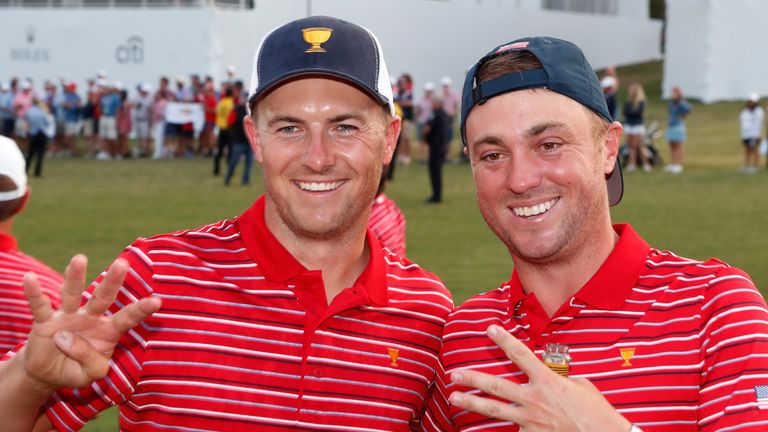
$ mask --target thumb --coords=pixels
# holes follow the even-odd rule
[[[84,339],[68,331],[60,331],[55,334],[54,338],[54,342],[59,349],[66,355],[78,363],[82,370],[83,379],[88,381],[85,385],[95,380],[105,376],[109,368],[109,360]]]

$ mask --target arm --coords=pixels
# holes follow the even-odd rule
[[[488,335],[529,378],[528,385],[520,385],[502,378],[471,370],[463,370],[451,373],[450,379],[455,383],[478,389],[501,400],[455,391],[449,398],[450,404],[493,418],[514,422],[527,431],[573,431],[596,430],[608,432],[628,432],[632,425],[613,408],[597,389],[588,380],[581,378],[565,378],[558,375],[541,362],[527,347],[499,326],[493,325],[488,328]]]
[[[87,259],[82,255],[77,255],[71,260],[64,273],[65,279],[61,289],[62,299],[61,308],[55,311],[51,308],[50,299],[42,293],[39,283],[33,273],[25,275],[24,288],[35,322],[26,344],[8,361],[0,363],[0,416],[3,420],[3,431],[29,431],[37,421],[36,431],[50,425],[45,418],[37,419],[41,415],[40,408],[53,392],[60,387],[84,387],[105,375],[109,367],[109,361],[119,337],[160,308],[159,298],[149,297],[128,306],[111,316],[103,314],[113,302],[126,274],[128,266],[125,260],[119,259],[114,262],[101,283],[94,290],[91,298],[84,306],[80,307],[86,272]]]

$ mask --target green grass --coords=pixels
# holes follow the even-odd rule
[[[237,186],[223,187],[221,178],[211,176],[211,160],[97,162],[89,160],[47,160],[43,178],[30,180],[34,195],[27,210],[17,220],[15,228],[22,249],[61,270],[73,253],[82,252],[90,257],[92,278],[111,261],[122,248],[137,237],[202,225],[241,213],[263,190],[258,169],[254,174],[255,185],[247,188]],[[611,211],[616,222],[628,221],[655,247],[669,249],[681,255],[701,259],[715,256],[746,270],[765,294],[768,287],[765,232],[768,219],[768,173],[749,176],[737,173],[743,154],[738,132],[739,103],[696,104],[688,122],[689,135],[685,174],[676,177],[662,172],[626,174],[624,201]],[[429,193],[427,167],[421,163],[397,167],[395,178],[386,191],[402,207],[407,219],[408,257],[440,276],[452,291],[457,303],[476,293],[489,290],[508,279],[513,267],[506,250],[487,228],[477,210],[470,170],[467,165],[446,165],[444,174],[445,203],[437,206],[422,203]],[[655,62],[618,70],[623,88],[636,79],[644,83],[650,102],[648,119],[666,120],[665,104],[659,98],[661,63]],[[88,425],[88,431],[115,431],[114,410]],[[662,138],[656,144],[667,159],[667,147]]]

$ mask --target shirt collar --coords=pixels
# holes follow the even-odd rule
[[[0,233],[0,251],[5,252],[14,251],[18,250],[17,240],[13,236],[9,234],[4,233]]]
[[[280,282],[286,282],[294,279],[310,271],[295,258],[274,236],[265,224],[265,198],[263,194],[255,203],[238,218],[236,222],[246,247],[249,252],[269,280]],[[364,270],[355,282],[354,286],[364,292],[371,303],[379,305],[386,305],[388,301],[388,295],[384,257],[381,245],[374,234],[368,229],[366,236],[369,253],[369,262]]]
[[[628,296],[641,272],[649,252],[650,247],[633,229],[629,224],[613,224],[614,231],[619,235],[619,240],[606,260],[588,282],[576,293],[575,297],[584,302],[598,309],[615,309],[621,306]],[[509,298],[509,313],[513,311],[519,302],[526,297],[515,268],[509,283],[510,287]]]

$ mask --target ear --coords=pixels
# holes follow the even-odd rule
[[[402,123],[399,116],[393,116],[386,127],[385,135],[386,145],[383,161],[383,165],[390,165],[397,144],[398,138],[401,132]]]
[[[252,116],[246,115],[243,120],[243,123],[246,135],[252,148],[254,152],[254,156],[259,164],[263,164],[263,158],[262,149],[260,141],[260,137]]]
[[[616,160],[618,157],[619,145],[623,131],[621,123],[614,121],[610,125],[604,137],[605,154],[604,167],[604,171],[605,175],[611,174],[615,166]]]

